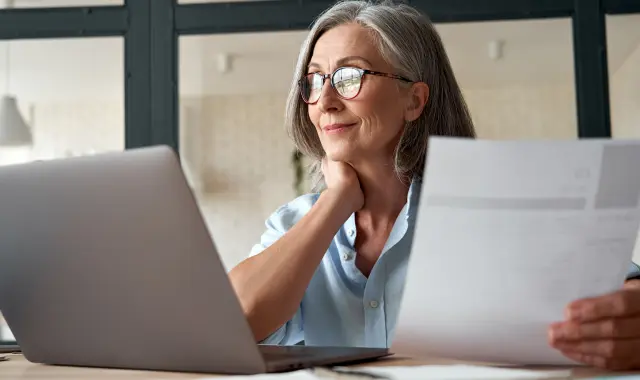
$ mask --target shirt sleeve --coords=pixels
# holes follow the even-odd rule
[[[640,267],[639,265],[632,262],[631,267],[629,273],[627,277],[627,280],[638,279],[640,279]]]
[[[266,220],[265,225],[266,229],[261,236],[260,242],[254,245],[250,252],[250,257],[260,253],[275,242],[281,237],[310,209],[316,198],[314,195],[305,195],[281,207],[277,210]],[[294,345],[299,344],[304,341],[304,335],[302,315],[302,308],[299,306],[297,311],[291,319],[266,338],[259,342],[260,344],[277,345]]]

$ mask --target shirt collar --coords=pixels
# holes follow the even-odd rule
[[[415,176],[412,180],[407,196],[407,202],[405,206],[402,211],[404,214],[406,220],[414,221],[416,217],[417,213],[422,184],[422,178]]]

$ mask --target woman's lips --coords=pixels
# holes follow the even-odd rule
[[[335,123],[333,124],[327,125],[323,127],[324,132],[330,134],[340,133],[343,132],[356,125],[356,123],[347,124],[343,123]]]

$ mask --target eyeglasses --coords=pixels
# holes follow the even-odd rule
[[[367,74],[401,80],[407,82],[413,82],[401,76],[353,67],[340,67],[331,74],[310,73],[306,75],[298,82],[302,98],[307,104],[314,104],[319,100],[325,80],[329,78],[332,87],[340,97],[347,100],[355,98],[360,92],[364,76]]]

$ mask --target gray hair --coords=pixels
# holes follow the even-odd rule
[[[469,137],[474,139],[475,133],[472,120],[439,35],[426,15],[406,4],[396,4],[388,0],[375,3],[371,1],[349,0],[338,2],[320,15],[316,20],[301,48],[286,107],[285,121],[289,135],[299,150],[312,159],[311,173],[316,189],[323,181],[320,163],[325,154],[318,135],[308,115],[307,104],[301,99],[298,81],[305,74],[316,42],[323,33],[337,26],[350,23],[356,23],[374,32],[382,57],[396,70],[396,74],[417,82],[425,82],[429,87],[429,101],[419,118],[407,124],[395,150],[394,166],[397,176],[406,181],[423,175],[429,135]]]

